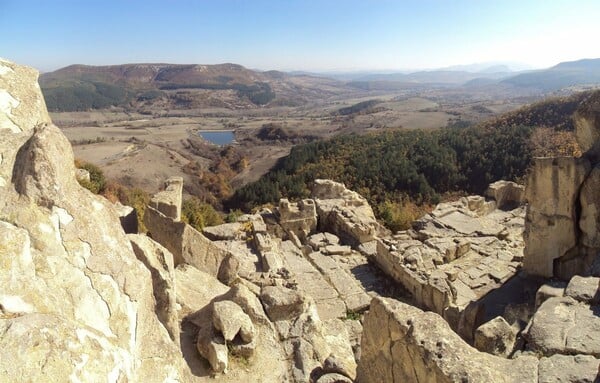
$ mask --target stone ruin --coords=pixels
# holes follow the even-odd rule
[[[143,218],[150,235],[136,234],[135,212],[90,193],[78,185],[71,147],[62,133],[50,122],[33,70],[0,60],[0,308],[0,381],[42,380],[65,381],[206,382],[216,378],[224,382],[598,382],[600,343],[598,241],[597,175],[600,128],[600,92],[581,105],[576,115],[577,137],[585,155],[579,159],[568,158],[536,159],[525,187],[503,180],[491,185],[484,196],[471,196],[437,206],[431,213],[416,221],[411,229],[392,234],[379,224],[365,198],[331,180],[315,180],[311,198],[296,202],[283,199],[277,207],[242,216],[235,222],[197,230],[181,221],[182,179],[168,179],[164,190],[153,197]]]

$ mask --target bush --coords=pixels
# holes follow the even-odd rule
[[[106,180],[104,175],[101,169],[97,166],[93,164],[84,162],[76,161],[76,167],[82,169],[87,170],[90,175],[90,181],[82,180],[79,181],[80,184],[95,194],[100,194],[104,192],[106,185]]]
[[[182,204],[182,221],[186,222],[197,230],[201,230],[206,226],[212,226],[222,224],[223,220],[220,214],[216,211],[212,205],[206,203],[195,197],[191,197],[191,198],[184,200]]]

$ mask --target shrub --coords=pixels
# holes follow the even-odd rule
[[[90,181],[80,180],[79,183],[84,187],[96,194],[100,194],[105,191],[106,184],[106,180],[102,170],[97,166],[93,164],[79,161],[76,161],[76,167],[87,170],[90,175]]]
[[[212,226],[222,224],[223,220],[220,214],[215,210],[213,206],[202,201],[196,197],[191,197],[191,198],[184,200],[182,204],[182,220],[198,230],[202,230],[206,226]]]

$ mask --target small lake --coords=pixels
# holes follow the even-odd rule
[[[198,133],[201,137],[210,142],[217,145],[225,145],[229,144],[233,142],[235,138],[234,131],[228,130],[212,131],[208,131],[198,131]]]

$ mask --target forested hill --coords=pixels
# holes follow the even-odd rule
[[[328,178],[341,182],[365,196],[382,219],[406,205],[414,203],[419,205],[438,202],[443,193],[459,191],[481,193],[490,182],[500,179],[515,179],[523,175],[530,161],[529,139],[533,128],[521,126],[511,126],[498,129],[467,128],[432,131],[397,131],[378,134],[338,136],[330,140],[314,142],[297,146],[273,170],[256,182],[237,190],[229,202],[230,207],[249,209],[255,206],[278,201],[281,197],[298,198],[308,197],[310,184],[315,178]]]
[[[557,131],[574,131],[573,119],[571,118],[580,103],[594,93],[594,91],[578,92],[566,97],[561,97],[549,98],[520,108],[514,111],[506,113],[490,119],[482,123],[481,126],[488,128],[507,126],[522,125],[551,128]]]
[[[453,192],[482,193],[489,183],[500,179],[517,180],[523,176],[533,156],[556,155],[578,155],[578,148],[573,137],[573,125],[571,117],[579,104],[592,93],[586,92],[566,98],[549,100],[529,106],[496,118],[478,126],[466,128],[451,128],[436,130],[399,130],[376,134],[338,136],[326,141],[317,141],[297,146],[268,173],[259,180],[238,190],[228,202],[229,206],[247,210],[264,203],[275,203],[283,196],[290,198],[302,198],[308,196],[310,184],[315,178],[329,178],[343,183],[367,197],[378,215],[390,228],[406,227],[416,207],[437,203],[444,194]],[[411,214],[406,213],[407,208],[414,210]]]

